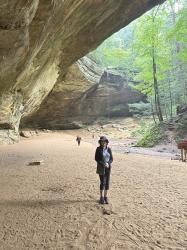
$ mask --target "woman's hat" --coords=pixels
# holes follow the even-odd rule
[[[108,139],[104,136],[101,136],[98,142],[99,144],[102,140],[103,141],[107,143],[109,143]]]

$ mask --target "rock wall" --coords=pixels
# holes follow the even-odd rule
[[[113,70],[111,71],[103,69],[93,61],[87,57],[84,57],[71,67],[70,68],[66,76],[56,84],[53,90],[41,105],[38,111],[31,114],[23,119],[22,118],[21,125],[23,127],[27,127],[55,129],[64,129],[77,128],[83,125],[90,124],[100,117],[129,116],[129,111],[128,104],[140,101],[143,101],[147,98],[142,94],[128,85],[128,79],[126,79]]]
[[[63,77],[69,66],[93,49],[97,47],[102,41],[116,31],[125,26],[151,8],[157,4],[164,2],[164,0],[117,0],[119,1],[111,0],[78,0],[80,1],[71,0],[0,0],[0,111],[0,126],[2,130],[0,134],[0,141],[10,141],[15,139],[10,134],[17,134],[19,125],[20,118],[36,109],[53,88],[58,79]]]

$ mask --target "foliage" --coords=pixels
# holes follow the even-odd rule
[[[149,122],[142,121],[139,128],[132,132],[131,135],[133,137],[137,137],[135,138],[141,139],[148,129],[154,125],[153,122],[147,121]]]
[[[143,116],[151,116],[151,110],[150,103],[146,103],[140,102],[138,103],[136,103],[128,104],[129,108],[129,112],[133,113],[134,114],[139,114]]]
[[[133,134],[133,136],[136,136],[140,138],[136,146],[141,147],[152,147],[158,143],[163,139],[164,139],[164,131],[161,124],[150,124],[142,123],[141,127],[136,131]]]
[[[94,51],[90,53],[90,56],[103,66],[106,67],[122,67],[126,68],[131,65],[133,59],[132,57],[131,48],[128,49],[132,35],[133,31],[130,25],[128,29],[123,29],[120,31],[116,33],[106,40]],[[127,38],[127,40],[123,39]]]
[[[187,104],[187,17],[187,0],[168,0],[162,5],[157,6],[138,19],[133,22],[127,27],[116,33],[108,39],[90,55],[103,66],[106,67],[110,66],[124,68],[128,79],[136,80],[140,83],[132,87],[147,95],[150,102],[151,110],[155,122],[162,117],[166,120],[173,118],[176,114],[176,107]],[[131,109],[135,108],[136,104],[134,107],[130,106]]]

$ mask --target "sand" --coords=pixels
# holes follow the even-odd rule
[[[158,250],[162,249],[177,250],[187,249],[187,163],[156,157],[131,154],[126,155],[114,152],[114,160],[111,179],[110,205],[98,205],[99,193],[99,178],[95,172],[96,166],[94,159],[95,146],[83,141],[79,148],[75,141],[75,137],[60,133],[53,133],[23,140],[18,144],[7,146],[0,146],[0,250],[12,250],[42,249],[56,250],[64,249],[91,250],[140,249],[145,250],[150,249]],[[28,166],[29,162],[43,160],[43,164],[36,166]]]

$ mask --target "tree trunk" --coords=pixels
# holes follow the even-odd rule
[[[154,45],[153,43],[152,50],[152,59],[153,65],[152,63],[153,67],[153,78],[154,86],[155,98],[155,102],[157,113],[158,118],[161,123],[163,121],[163,117],[161,107],[159,95],[158,85],[157,76],[157,67],[155,59],[155,52]]]
[[[164,109],[166,120],[168,120],[167,107],[166,102],[164,105]]]
[[[172,120],[173,114],[173,105],[172,96],[171,89],[171,85],[170,78],[168,82],[169,84],[169,90],[170,104],[170,117]]]
[[[151,105],[151,109],[153,118],[155,124],[157,124],[154,112],[152,100],[150,100]]]

